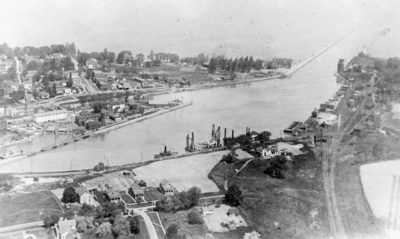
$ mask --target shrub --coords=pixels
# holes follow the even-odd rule
[[[59,218],[59,216],[57,215],[52,214],[54,215],[47,216],[44,220],[43,222],[45,227],[49,227],[54,226],[57,222],[58,224]]]
[[[235,184],[231,186],[230,186],[225,194],[225,199],[226,203],[227,203],[233,206],[239,206],[241,203],[243,199],[242,192],[239,187],[239,186]]]
[[[188,215],[188,220],[189,224],[203,224],[203,220],[200,214],[197,210],[192,210]]]

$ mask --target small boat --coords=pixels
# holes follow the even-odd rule
[[[158,154],[156,154],[154,155],[154,159],[162,159],[171,158],[175,157],[178,153],[176,152],[172,152],[169,150],[167,150],[167,146],[165,146],[163,151]]]

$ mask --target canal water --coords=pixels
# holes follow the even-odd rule
[[[271,132],[274,137],[279,137],[282,130],[294,120],[304,121],[309,116],[314,108],[331,97],[339,89],[334,76],[338,58],[351,56],[355,53],[342,48],[333,49],[314,61],[295,74],[291,78],[270,80],[242,85],[215,88],[153,97],[153,102],[164,102],[178,98],[186,102],[192,101],[194,105],[173,112],[92,137],[86,140],[28,158],[0,165],[0,172],[31,172],[56,171],[92,168],[100,162],[110,165],[115,165],[150,160],[166,145],[172,150],[183,153],[186,141],[186,135],[193,131],[196,143],[204,141],[210,138],[212,125],[221,126],[221,134],[226,127],[230,136],[232,128],[235,130],[235,135],[243,134],[247,126],[256,131],[266,130]],[[35,143],[30,146],[25,146],[25,153],[31,149],[40,143]],[[47,136],[46,143],[51,142],[55,136]]]

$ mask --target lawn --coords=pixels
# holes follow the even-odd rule
[[[161,181],[167,180],[175,187],[179,190],[186,190],[193,186],[199,187],[204,192],[215,192],[219,191],[217,186],[208,178],[208,174],[217,163],[221,160],[222,156],[228,153],[230,151],[219,151],[205,154],[201,154],[180,158],[162,161],[151,164],[135,169],[134,171],[138,178],[146,181],[149,186],[158,187]]]
[[[146,190],[144,192],[144,196],[147,202],[148,201],[154,201],[161,200],[164,196],[164,194],[159,191],[159,190],[155,188],[150,188],[152,189]]]
[[[173,213],[166,213],[160,212],[159,215],[161,219],[163,225],[166,231],[171,224],[175,223],[179,225],[181,234],[186,235],[193,237],[200,237],[204,238],[206,233],[208,232],[208,230],[205,224],[199,225],[201,224],[196,224],[192,225],[188,223],[188,216],[187,216],[190,211],[191,210],[188,210],[184,211],[180,211]]]
[[[125,192],[122,192],[121,195],[122,200],[127,204],[132,204],[136,203],[134,199],[129,195]]]
[[[61,206],[58,202],[54,194],[49,191],[43,191],[39,192],[26,194],[21,194],[7,198],[3,198],[0,202],[0,227],[8,226],[13,225],[31,222],[40,221],[44,219],[47,215],[56,214],[60,214],[64,212]]]

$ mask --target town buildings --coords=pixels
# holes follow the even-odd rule
[[[50,111],[38,113],[34,114],[34,121],[37,123],[41,123],[59,120],[64,120],[68,118],[68,114],[69,114],[67,110],[53,110],[55,111]]]

